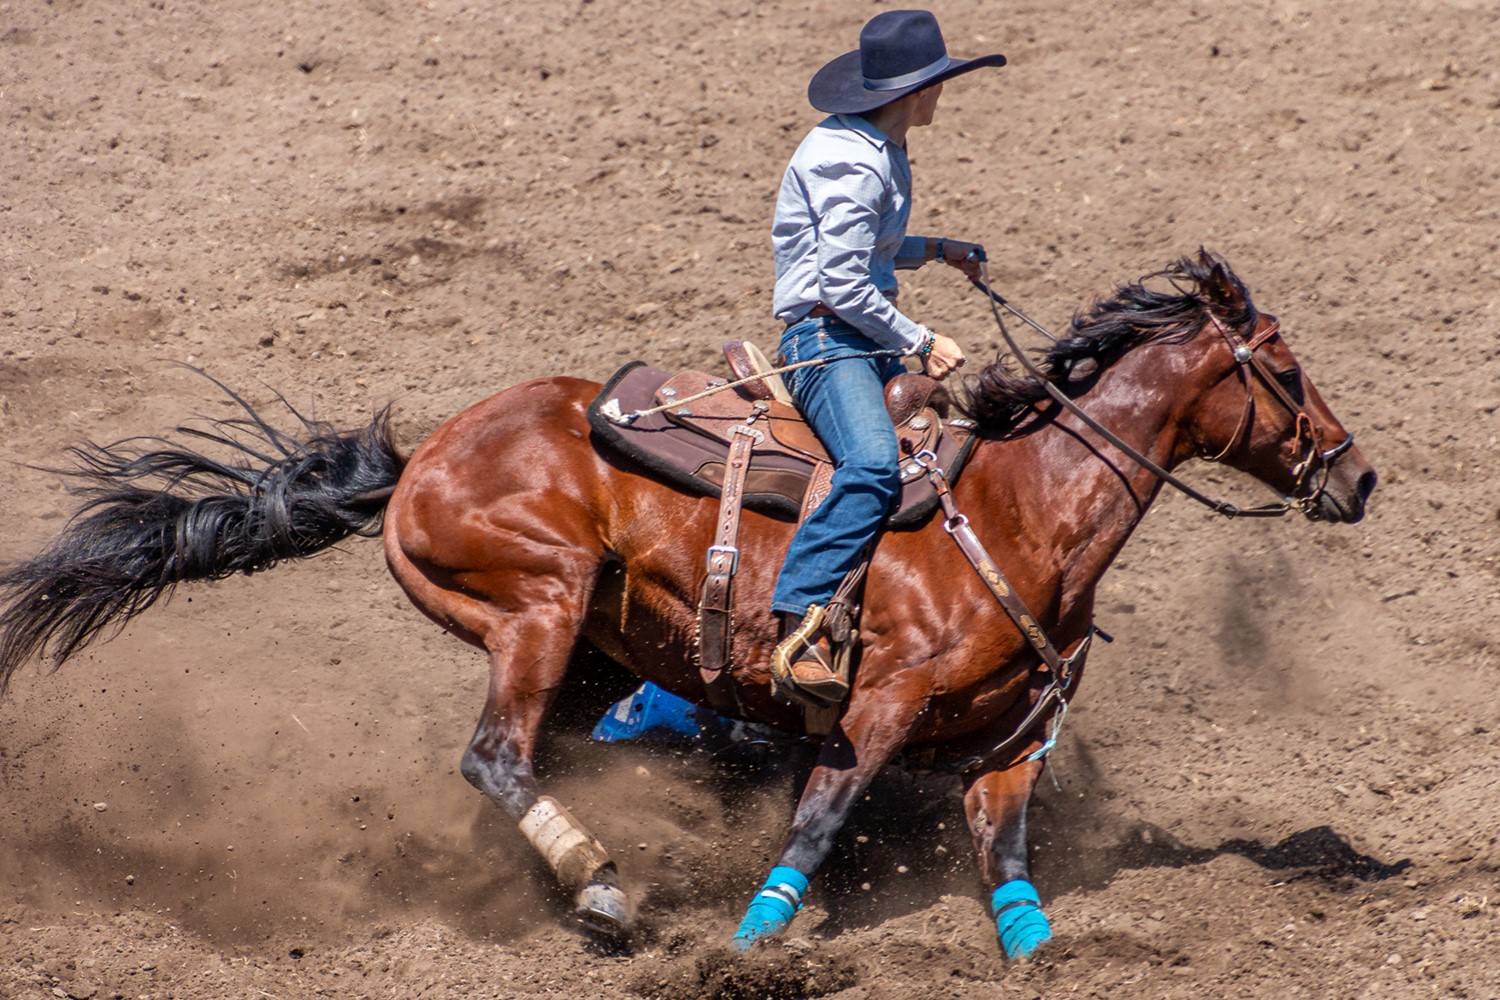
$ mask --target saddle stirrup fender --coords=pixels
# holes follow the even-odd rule
[[[753,446],[764,439],[764,434],[752,426],[769,408],[763,401],[757,401],[756,407],[743,423],[733,426],[720,503],[720,514],[714,542],[707,551],[706,573],[699,604],[699,652],[700,672],[709,702],[715,709],[728,714],[739,714],[740,706],[732,675],[733,579],[739,565],[738,533],[746,475],[751,462]]]

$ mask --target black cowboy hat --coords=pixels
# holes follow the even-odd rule
[[[823,112],[856,114],[873,110],[916,91],[978,68],[1005,65],[1005,55],[996,54],[968,60],[950,59],[935,16],[927,11],[885,11],[872,18],[860,32],[860,48],[834,59],[815,74],[808,88],[809,102]]]

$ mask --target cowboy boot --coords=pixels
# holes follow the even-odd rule
[[[813,604],[799,621],[795,615],[782,615],[783,638],[772,654],[772,679],[779,692],[820,707],[839,704],[848,693],[849,684],[834,668],[834,660],[827,632],[823,627],[825,607]]]

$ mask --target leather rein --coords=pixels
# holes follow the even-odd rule
[[[1246,392],[1245,406],[1235,432],[1218,456],[1202,456],[1209,461],[1220,461],[1248,434],[1254,405],[1253,384],[1257,379],[1295,418],[1299,446],[1306,439],[1306,451],[1291,470],[1295,481],[1293,495],[1279,502],[1246,509],[1224,500],[1213,500],[1138,451],[1086,413],[1035,364],[1011,335],[999,310],[1000,305],[1055,341],[1056,337],[1014,307],[987,284],[984,265],[981,260],[981,278],[972,283],[985,293],[1002,338],[1025,370],[1037,380],[1052,399],[1137,464],[1197,502],[1226,517],[1279,517],[1295,511],[1309,512],[1323,495],[1333,462],[1353,446],[1353,434],[1329,449],[1322,449],[1323,432],[1300,403],[1293,399],[1254,351],[1279,333],[1279,321],[1265,313],[1266,326],[1255,330],[1247,341],[1229,329],[1205,306],[1207,317],[1228,345]],[[1316,469],[1322,472],[1315,489],[1297,497]]]

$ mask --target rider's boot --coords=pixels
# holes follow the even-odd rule
[[[782,614],[782,638],[772,655],[773,692],[779,697],[797,700],[819,707],[839,704],[850,690],[847,680],[836,671],[828,634],[824,628],[825,607],[811,604],[805,616],[799,618],[794,614]]]

